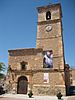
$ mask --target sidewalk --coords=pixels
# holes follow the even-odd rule
[[[58,100],[56,96],[34,96],[34,94],[32,98],[27,97],[29,96],[28,95],[18,94],[3,94],[5,95],[1,95],[0,97],[3,97],[6,98],[4,97],[9,98],[14,98],[14,100],[17,99],[21,100],[19,99],[30,100]],[[62,97],[62,100],[67,100],[69,98],[67,97]],[[0,99],[1,99],[2,98],[0,98]]]

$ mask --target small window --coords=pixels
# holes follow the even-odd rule
[[[48,11],[46,13],[46,20],[50,20],[51,18],[51,13],[52,12]]]
[[[27,62],[23,62],[25,61],[21,62],[21,68],[22,70],[26,70],[26,68]]]
[[[43,65],[44,68],[53,68],[53,51],[51,49],[50,51],[46,51],[44,52]]]

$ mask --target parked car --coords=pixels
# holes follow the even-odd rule
[[[69,95],[75,95],[75,86],[70,86],[69,91]]]

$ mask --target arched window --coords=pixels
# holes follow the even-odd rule
[[[21,62],[21,70],[26,70],[26,68],[27,62],[23,62],[25,61]]]
[[[46,20],[50,20],[51,18],[51,13],[52,12],[48,11],[46,13]]]

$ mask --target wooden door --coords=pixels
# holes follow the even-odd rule
[[[17,93],[20,94],[27,94],[28,82],[27,78],[24,76],[23,76],[19,78],[18,81]]]

